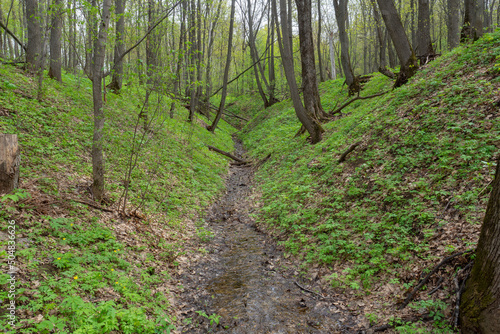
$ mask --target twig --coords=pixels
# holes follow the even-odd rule
[[[210,145],[207,145],[208,149],[216,152],[232,159],[240,163],[248,163],[248,161],[246,161],[235,156],[227,152],[221,150]]]
[[[362,100],[380,96],[385,94],[389,92],[387,91],[384,92],[368,96],[361,97],[359,95],[345,103],[335,110],[328,113],[329,116],[333,116],[335,114],[340,113],[342,109],[343,109],[349,105],[353,102],[357,100]]]
[[[361,144],[361,141],[358,142],[353,144],[352,144],[341,156],[338,161],[340,163],[344,162],[348,154],[352,152],[355,148]]]
[[[491,185],[494,180],[491,180],[481,191],[478,195],[479,198],[481,194],[486,190],[489,185]]]
[[[447,257],[440,262],[417,286],[406,298],[405,301],[397,308],[400,310],[406,307],[413,298],[414,296],[422,286],[426,284],[430,277],[442,266],[448,262],[452,259],[456,257],[472,251],[474,250],[470,249],[465,251],[454,254]]]
[[[320,294],[306,288],[302,286],[297,282],[295,281],[294,283],[301,289],[304,291],[311,293],[315,295],[319,296],[319,297],[324,299],[325,297]]]

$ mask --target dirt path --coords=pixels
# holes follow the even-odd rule
[[[212,206],[207,217],[208,228],[214,235],[213,239],[204,246],[208,252],[203,260],[185,272],[179,279],[183,287],[183,291],[179,296],[184,307],[181,311],[184,325],[182,329],[183,333],[329,333],[348,332],[347,321],[349,317],[341,313],[334,305],[332,301],[302,290],[296,283],[306,288],[307,283],[303,283],[296,277],[298,273],[289,268],[282,255],[276,248],[274,242],[257,230],[253,220],[249,214],[252,206],[249,198],[253,175],[252,167],[232,166],[227,183],[227,192],[220,200]],[[237,154],[241,155],[243,151],[240,143],[236,142]],[[212,323],[206,316],[212,315]],[[199,311],[205,312],[205,316],[200,315]],[[219,325],[214,321],[218,317]]]

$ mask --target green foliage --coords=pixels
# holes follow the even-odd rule
[[[444,223],[480,224],[486,200],[484,193],[478,198],[487,178],[494,170],[490,163],[498,152],[500,136],[500,119],[495,116],[500,90],[497,71],[500,52],[500,32],[488,35],[468,48],[460,47],[432,62],[422,70],[406,85],[377,98],[355,101],[342,111],[343,116],[325,125],[324,140],[312,147],[304,137],[293,137],[300,127],[290,101],[284,101],[258,113],[244,130],[241,137],[255,159],[271,156],[256,174],[262,196],[262,208],[257,218],[279,234],[286,250],[307,262],[329,265],[342,263],[347,269],[331,277],[331,286],[368,291],[377,277],[389,272],[398,275],[418,257],[430,257],[429,242]],[[322,103],[325,110],[332,110],[346,100],[347,91],[341,79],[320,84]],[[360,95],[366,96],[390,89],[392,83],[381,74],[375,74]],[[342,163],[338,163],[339,156],[352,144],[359,141],[363,143]],[[443,210],[451,200],[454,216],[451,222],[444,219]],[[466,245],[458,241],[445,247],[451,251]]]

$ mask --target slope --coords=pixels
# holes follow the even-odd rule
[[[102,206],[92,201],[91,187],[91,153],[93,124],[91,87],[88,79],[68,74],[63,75],[63,84],[45,78],[41,102],[36,100],[37,80],[14,67],[2,65],[0,69],[0,132],[18,134],[22,155],[20,186],[14,193],[2,197],[0,202],[1,232],[1,253],[7,255],[7,221],[14,220],[17,232],[15,298],[9,299],[7,285],[9,267],[6,262],[2,263],[1,283],[2,315],[7,312],[6,305],[13,299],[16,303],[16,329],[11,328],[6,317],[0,317],[0,330],[20,333],[48,333],[56,330],[61,333],[103,333],[113,331],[125,333],[151,333],[172,328],[176,318],[170,313],[171,298],[170,283],[171,272],[179,265],[178,255],[191,256],[184,246],[186,241],[199,238],[205,241],[209,236],[199,215],[222,189],[228,165],[225,158],[208,150],[205,145],[210,144],[227,151],[232,151],[231,127],[223,121],[215,136],[204,129],[205,120],[199,118],[192,124],[185,122],[187,111],[178,105],[173,120],[168,117],[171,101],[160,94],[152,94],[148,104],[149,130],[145,131],[139,112],[144,109],[144,88],[131,79],[120,95],[108,93],[105,108],[106,119],[105,136],[107,206]],[[129,191],[125,210],[118,211],[118,203],[123,205],[125,188]],[[131,165],[131,178],[126,176]]]
[[[500,33],[496,32],[469,46],[462,46],[446,54],[422,68],[411,82],[382,96],[353,102],[325,126],[324,140],[315,146],[310,145],[305,137],[294,138],[299,126],[290,101],[284,101],[257,114],[244,130],[241,136],[251,155],[259,160],[271,154],[256,175],[259,185],[256,195],[261,205],[258,216],[261,226],[277,238],[282,246],[303,268],[302,275],[330,286],[332,294],[349,295],[351,302],[344,307],[359,315],[360,324],[365,326],[433,311],[434,331],[454,327],[455,277],[460,281],[465,274],[461,270],[469,260],[469,256],[458,256],[434,275],[406,310],[398,311],[394,305],[400,303],[430,269],[448,255],[473,248],[477,241],[494,170],[494,162],[500,148]],[[325,110],[332,110],[346,98],[347,92],[341,79],[321,84],[322,102]],[[365,96],[390,90],[391,82],[379,74],[375,74],[361,94]],[[338,160],[353,144],[357,144],[342,163]],[[402,331],[414,325],[402,325]]]

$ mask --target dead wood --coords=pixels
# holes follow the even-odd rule
[[[297,282],[295,281],[294,283],[301,289],[304,291],[305,291],[318,296],[323,299],[326,298],[320,294],[306,288],[302,286]]]
[[[114,210],[109,209],[105,208],[94,202],[83,200],[71,197],[66,199],[71,200],[79,203],[84,204],[99,210],[106,212],[114,212]]]
[[[395,74],[391,71],[385,67],[379,67],[379,72],[385,76],[391,78],[389,79],[393,79],[395,78]]]
[[[249,162],[239,158],[227,152],[221,150],[210,145],[207,145],[208,149],[216,152],[232,159],[240,163],[244,164],[249,163]]]
[[[348,154],[352,152],[355,148],[361,144],[361,141],[358,142],[353,144],[352,144],[341,156],[338,161],[340,163],[344,162]]]
[[[462,294],[465,287],[465,284],[470,274],[470,269],[474,263],[474,261],[470,261],[461,271],[461,273],[466,272],[467,272],[466,276],[465,277],[462,281],[462,283],[459,287],[458,280],[458,273],[455,279],[455,283],[457,286],[456,298],[454,314],[454,327],[456,328],[458,327],[458,323],[460,311],[460,303]]]
[[[370,328],[365,332],[370,334],[372,333],[384,331],[391,328],[395,327],[399,322],[394,321],[380,326]],[[431,313],[427,313],[416,317],[406,318],[401,319],[401,322],[406,323],[410,322],[425,321],[429,321],[435,319],[429,315]]]
[[[413,290],[406,298],[403,303],[401,303],[398,307],[399,311],[400,310],[406,307],[411,301],[420,288],[426,284],[429,279],[433,274],[437,272],[438,269],[451,260],[456,257],[472,251],[472,249],[468,250],[451,255],[442,260],[437,266],[435,266],[433,270],[428,274],[426,276]]]
[[[386,91],[384,92],[368,96],[366,96],[362,97],[358,95],[358,96],[352,99],[345,103],[335,110],[328,113],[329,116],[332,116],[336,114],[341,112],[341,110],[357,100],[362,100],[377,97],[385,94],[389,91]]]

